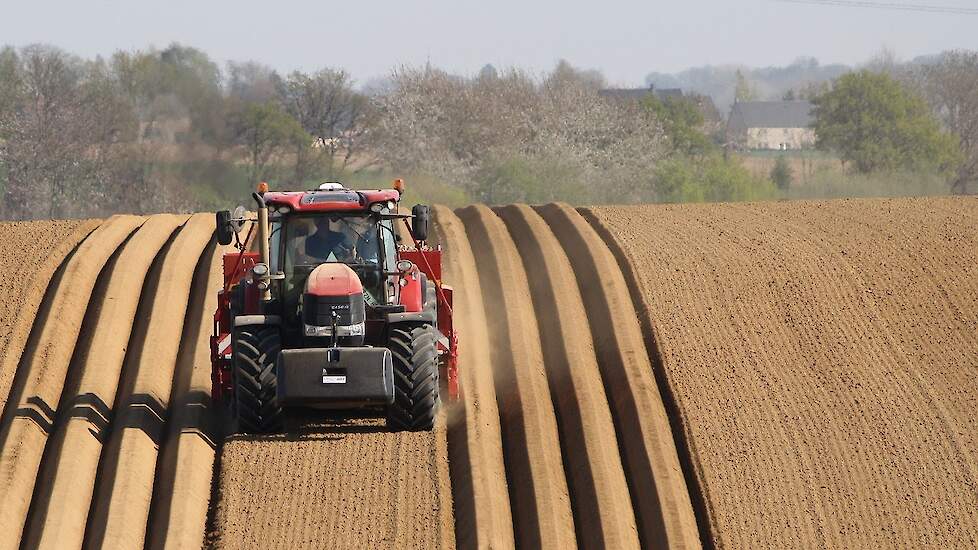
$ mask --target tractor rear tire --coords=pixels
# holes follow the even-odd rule
[[[234,411],[235,423],[234,430],[239,433],[276,433],[282,430],[282,409],[277,400],[277,360],[281,347],[281,339],[278,327],[261,326],[245,326],[235,331],[234,352],[234,368],[235,402]]]
[[[413,324],[396,325],[391,328],[388,346],[392,354],[394,377],[394,403],[387,408],[387,424],[390,429],[398,431],[426,431],[434,429],[436,414],[440,403],[439,388],[439,374],[437,350],[437,332],[432,325],[425,323],[411,323]]]

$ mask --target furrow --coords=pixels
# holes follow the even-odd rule
[[[576,546],[575,530],[557,430],[557,423],[546,375],[527,277],[514,244],[501,220],[485,206],[474,206],[456,211],[465,226],[479,271],[479,277],[492,346],[490,356],[495,369],[494,379],[501,420],[505,464],[510,491],[516,540],[519,546],[569,548]]]
[[[49,224],[58,223],[50,232],[39,234],[33,231],[23,233],[23,247],[32,249],[41,259],[37,264],[26,260],[21,253],[27,250],[10,250],[7,255],[15,262],[14,273],[6,276],[16,278],[15,283],[27,278],[22,287],[10,288],[11,296],[4,304],[6,308],[4,327],[0,328],[0,411],[4,410],[16,371],[33,326],[39,318],[40,308],[56,273],[66,265],[74,251],[85,238],[101,224],[101,220],[87,220],[76,224],[71,222],[28,222],[28,230],[37,230],[32,224],[39,223]],[[36,239],[52,236],[53,243],[47,251]],[[10,230],[4,227],[0,231],[5,237],[5,246],[11,246]],[[61,232],[61,225],[67,226]],[[0,282],[0,288],[6,285]],[[12,315],[13,322],[8,321]]]
[[[198,214],[191,217],[178,232],[166,251],[153,292],[152,306],[144,340],[138,343],[133,355],[135,375],[130,384],[125,382],[118,393],[110,441],[100,460],[96,491],[85,537],[87,547],[138,548],[143,546],[153,486],[157,454],[167,417],[174,372],[190,294],[192,278],[200,256],[212,237],[213,221],[208,214]]]
[[[575,273],[617,430],[641,539],[644,547],[700,548],[697,522],[674,439],[681,434],[674,434],[650,363],[643,336],[624,276],[615,258],[604,242],[584,218],[569,206],[553,204],[536,208],[550,227],[566,254]]]
[[[551,213],[544,208],[544,218],[550,220],[575,266],[582,270],[583,281],[595,280],[596,273],[613,264],[621,278],[613,283],[615,288],[603,294],[615,300],[592,311],[605,311],[605,319],[615,319],[612,325],[633,332],[594,338],[598,342],[605,342],[606,356],[631,367],[620,371],[627,377],[621,394],[625,405],[632,398],[639,404],[643,395],[635,391],[639,388],[653,388],[658,384],[658,391],[645,393],[645,407],[651,406],[652,415],[638,413],[639,417],[647,420],[658,419],[655,426],[646,426],[641,433],[646,442],[654,442],[652,448],[671,447],[673,451],[659,455],[664,461],[651,460],[652,477],[632,477],[633,482],[643,480],[662,500],[662,529],[670,543],[675,539],[686,544],[695,544],[689,535],[693,526],[685,500],[690,503],[700,544],[707,548],[723,546],[713,527],[716,515],[712,508],[712,499],[702,471],[703,465],[690,432],[696,414],[685,409],[670,385],[654,327],[641,321],[648,319],[633,268],[625,252],[610,233],[589,209],[582,209],[577,218],[568,212],[561,218],[550,206]],[[585,256],[574,252],[586,246],[593,251],[594,263],[589,265]],[[621,350],[639,350],[644,353],[621,354],[618,360],[612,346],[620,346]],[[695,293],[694,285],[680,282],[677,287],[683,292]],[[667,253],[692,254],[689,249],[683,250],[661,245]],[[704,330],[702,335],[689,334],[693,342],[706,341],[706,334]],[[642,380],[647,372],[653,373],[656,382],[650,384]],[[671,427],[672,438],[669,442],[659,434]],[[673,471],[671,491],[664,472]],[[677,456],[680,467],[673,469],[671,456]],[[671,279],[662,281],[663,285],[676,286],[676,282]],[[640,460],[641,451],[635,449],[630,452]],[[694,332],[700,331],[700,325],[691,324]],[[573,223],[574,231],[570,231],[566,221]],[[555,207],[567,212],[568,206]],[[622,418],[630,414],[625,407]],[[589,226],[579,223],[584,218]],[[574,258],[581,258],[584,262],[579,263]],[[634,347],[642,341],[641,349]],[[622,421],[622,425],[636,424]],[[673,506],[665,505],[671,499]],[[638,441],[627,437],[625,441]],[[637,323],[639,330],[632,331]]]
[[[462,395],[459,403],[448,410],[448,449],[455,509],[455,525],[457,545],[462,548],[510,548],[514,546],[513,525],[504,466],[497,400],[494,384],[486,317],[476,263],[462,224],[450,209],[436,205],[434,209],[437,233],[446,250],[443,260],[445,282],[454,285],[454,323],[462,343],[459,347],[459,373]]]
[[[221,429],[215,423],[219,418],[210,407],[210,338],[214,312],[217,306],[217,291],[223,283],[222,248],[213,240],[201,257],[194,276],[190,300],[172,390],[171,420],[168,424],[166,440],[160,453],[147,533],[147,548],[200,548],[203,541],[211,486],[216,444]]]
[[[559,243],[542,218],[527,205],[499,208],[495,211],[505,223],[521,256],[525,270],[535,275],[529,278],[529,287],[539,329],[548,380],[558,414],[559,428],[574,514],[579,536],[578,545],[589,548],[639,548],[639,540],[613,422],[597,362],[586,312],[574,273]]]
[[[142,222],[144,218],[129,216],[116,216],[105,222],[84,241],[61,269],[47,309],[41,316],[45,323],[33,332],[22,356],[18,371],[23,371],[23,378],[16,383],[3,418],[0,456],[0,512],[0,532],[10,535],[0,538],[0,549],[16,548],[19,543],[47,438],[52,429],[72,355],[88,305],[100,274],[112,255]]]
[[[96,295],[72,364],[69,385],[62,400],[63,404],[55,435],[45,451],[45,467],[38,479],[25,538],[27,547],[61,549],[81,547],[103,441],[107,436],[117,389],[137,307],[145,278],[156,255],[185,217],[161,215],[149,218],[123,246],[107,268],[109,274],[99,284],[105,288]]]

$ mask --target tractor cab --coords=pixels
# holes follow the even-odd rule
[[[387,412],[388,424],[397,429],[431,429],[442,391],[450,398],[457,396],[456,337],[452,326],[451,289],[441,284],[441,249],[427,246],[428,207],[417,204],[408,215],[397,209],[404,183],[398,180],[392,190],[354,191],[331,182],[309,191],[270,192],[261,187],[253,196],[258,214],[252,217],[242,209],[217,213],[218,239],[223,244],[235,243],[237,251],[225,255],[225,285],[220,292],[212,346],[212,397],[225,405],[236,431],[262,432],[277,431],[289,407],[382,409]],[[399,244],[397,223],[403,224],[414,245]]]

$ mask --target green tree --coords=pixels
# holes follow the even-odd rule
[[[781,155],[777,159],[770,173],[770,177],[777,187],[782,190],[788,189],[790,187],[793,180],[793,171],[785,156]]]
[[[836,152],[844,162],[851,163],[861,173],[898,170],[952,172],[961,159],[956,140],[952,135],[944,132],[923,99],[906,89],[889,75],[864,71],[844,75],[835,81],[833,89],[813,99],[817,148]]]
[[[703,131],[704,118],[699,108],[691,99],[668,97],[661,99],[654,96],[650,96],[643,101],[644,107],[655,116],[662,126],[674,152],[689,155],[705,154],[714,150],[714,145]]]
[[[274,103],[245,103],[232,118],[232,128],[237,144],[243,146],[248,156],[250,182],[254,184],[266,177],[268,163],[275,157],[299,142],[305,142],[308,147],[312,145],[313,140],[303,129],[299,123]]]

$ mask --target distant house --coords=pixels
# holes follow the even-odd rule
[[[727,125],[727,141],[740,148],[756,150],[782,150],[811,148],[815,142],[815,135],[812,125],[814,121],[812,113],[813,105],[808,101],[750,101],[734,103]]]
[[[625,101],[638,101],[650,96],[654,96],[661,100],[669,97],[678,98],[682,98],[683,94],[682,90],[677,88],[670,88],[656,89],[653,85],[647,88],[625,89],[618,89],[612,88],[599,90],[598,95],[607,99]]]

